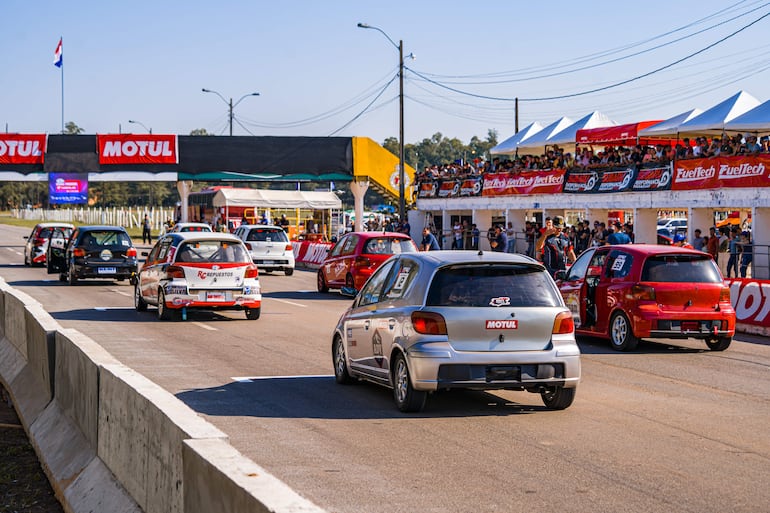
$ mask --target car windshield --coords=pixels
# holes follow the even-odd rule
[[[416,251],[416,247],[410,239],[387,237],[379,237],[368,240],[362,253],[369,254],[396,254],[407,253]]]
[[[177,252],[176,261],[181,262],[199,263],[216,262],[250,263],[251,259],[246,250],[242,245],[231,241],[207,240],[200,241],[192,241],[182,244]]]
[[[640,280],[654,282],[676,282],[699,283],[721,283],[723,279],[713,261],[707,256],[685,254],[681,255],[662,255],[649,257],[645,262]]]
[[[542,268],[528,264],[503,265],[499,264],[487,264],[485,265],[461,265],[442,268],[435,275],[431,284],[426,302],[427,306],[452,306],[475,307],[503,306],[526,307],[547,307],[560,305],[560,296],[551,279]]]
[[[95,231],[89,231],[84,233],[81,240],[81,244],[88,247],[100,247],[105,246],[122,247],[127,248],[131,246],[131,240],[127,233],[119,231],[103,230]]]
[[[258,228],[250,230],[250,231],[247,237],[247,241],[263,242],[288,242],[288,239],[285,233],[282,229],[273,229]]]

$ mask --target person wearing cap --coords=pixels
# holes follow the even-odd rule
[[[628,244],[632,242],[629,236],[625,232],[622,228],[622,226],[619,222],[615,222],[610,224],[611,229],[611,233],[607,236],[607,243],[611,245]]]
[[[564,221],[559,215],[552,219],[552,228],[544,233],[543,240],[538,242],[538,250],[542,252],[544,265],[552,277],[558,270],[566,270],[566,263],[575,261],[576,257],[569,237],[563,233]]]

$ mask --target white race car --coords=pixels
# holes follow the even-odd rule
[[[248,319],[255,320],[260,317],[261,305],[261,291],[257,268],[243,242],[231,234],[193,232],[168,233],[159,239],[149,253],[141,253],[147,258],[137,277],[134,295],[134,304],[137,311],[145,311],[150,304],[158,307],[158,317],[162,320],[170,320],[180,317],[185,319],[189,309],[210,310],[244,310]]]

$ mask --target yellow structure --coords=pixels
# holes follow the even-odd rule
[[[369,180],[370,184],[380,192],[397,199],[399,195],[399,158],[368,137],[352,137],[353,160],[354,166],[353,174],[354,178],[365,178]],[[404,187],[406,204],[413,203],[414,190],[415,169],[405,163],[405,182]]]

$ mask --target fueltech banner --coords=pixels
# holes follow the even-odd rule
[[[719,157],[704,159],[681,160],[676,162],[674,175],[671,190],[711,189],[723,187],[767,187],[770,183],[770,156],[762,155],[760,156],[741,156]]]
[[[521,194],[554,194],[561,193],[567,169],[552,169],[548,170],[522,171],[520,174],[498,173],[484,175],[482,196],[503,196]]]
[[[100,164],[178,164],[178,144],[176,135],[162,135],[112,134],[107,135],[97,135],[97,148]]]
[[[42,164],[44,161],[44,155],[46,151],[47,138],[47,134],[11,134],[5,133],[0,135],[0,164]]]

